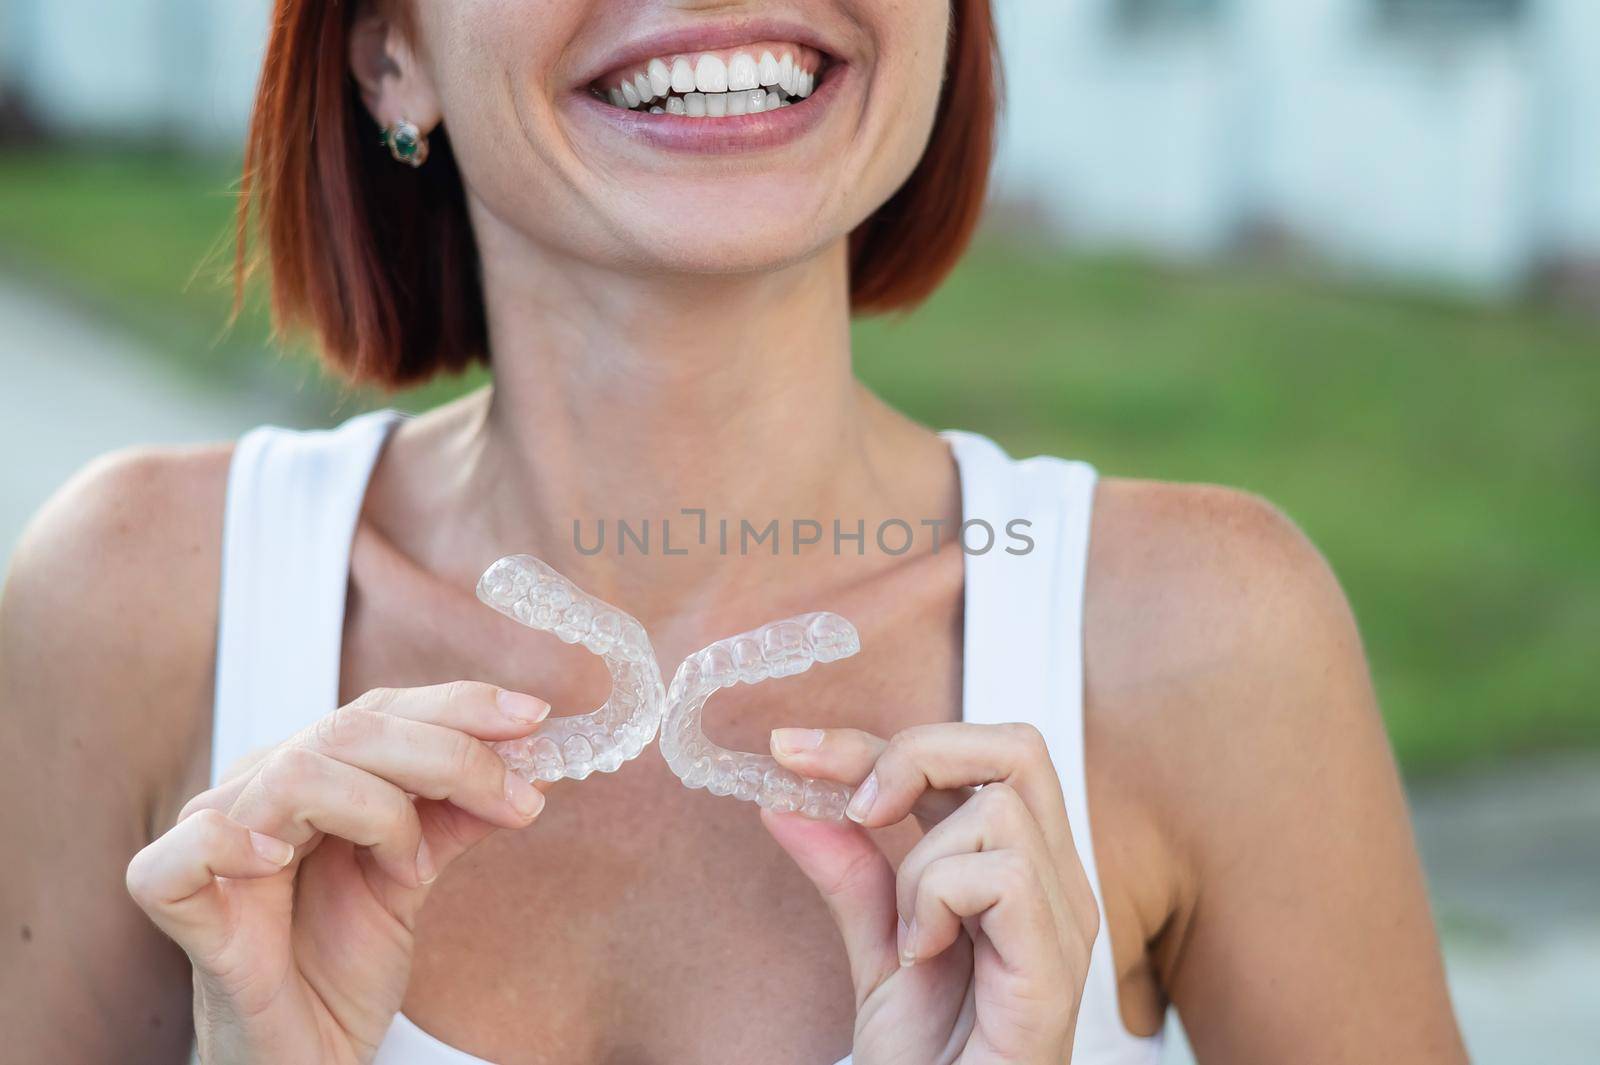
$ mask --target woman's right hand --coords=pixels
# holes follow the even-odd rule
[[[549,712],[548,703],[482,683],[457,682],[433,687],[373,690],[255,759],[222,784],[191,799],[174,827],[139,852],[127,868],[127,889],[156,924],[185,950],[193,966],[195,1023],[199,1056],[204,1063],[369,1062],[400,1007],[410,974],[414,921],[432,882],[450,863],[497,828],[522,828],[535,819],[545,803],[541,792],[509,771],[487,742],[526,737]]]

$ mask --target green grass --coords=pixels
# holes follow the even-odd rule
[[[934,426],[971,428],[994,436],[1015,453],[1048,452],[1086,458],[1110,474],[1229,483],[1264,494],[1295,518],[1328,555],[1356,606],[1397,750],[1411,773],[1451,768],[1512,752],[1600,742],[1600,324],[1531,308],[1490,308],[1435,295],[1334,284],[1265,270],[1173,271],[1134,261],[1076,258],[1057,251],[982,244],[930,305],[909,318],[863,322],[856,331],[859,372],[890,401]],[[58,152],[0,157],[0,259],[60,283],[143,335],[168,356],[226,385],[275,364],[287,387],[313,374],[303,357],[267,355],[265,320],[253,310],[220,342],[230,300],[216,268],[226,266],[232,168],[222,163]],[[460,390],[462,382],[446,382],[400,400],[414,409]],[[305,392],[328,415],[338,393],[318,386]]]

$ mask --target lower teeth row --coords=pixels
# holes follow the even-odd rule
[[[678,115],[697,118],[709,117],[716,118],[758,113],[788,106],[802,98],[777,89],[755,89],[734,92],[708,93],[692,92],[681,95],[669,95],[662,100],[647,107],[642,104],[629,109],[624,102],[618,106],[641,113]]]

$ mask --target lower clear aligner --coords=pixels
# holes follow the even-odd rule
[[[669,766],[688,788],[701,788],[782,812],[796,812],[815,820],[842,821],[852,790],[842,783],[803,777],[779,765],[771,756],[723,749],[705,736],[702,724],[703,707],[714,691],[740,683],[753,684],[806,672],[813,664],[834,662],[860,652],[859,636],[852,623],[837,614],[818,612],[783,620],[719,641],[690,656],[679,667],[667,692],[667,707],[659,743]]]
[[[612,694],[599,708],[587,714],[549,718],[528,737],[492,745],[511,770],[529,781],[582,780],[594,772],[612,772],[639,755],[655,736],[664,714],[665,696],[659,666],[644,627],[629,614],[586,593],[541,560],[525,554],[505,557],[492,564],[477,583],[478,599],[526,627],[551,633],[566,643],[580,645],[603,660],[613,681]]]

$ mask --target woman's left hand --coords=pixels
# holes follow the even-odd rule
[[[888,741],[857,730],[777,730],[771,739],[775,758],[797,773],[858,786],[849,811],[852,823],[836,824],[762,811],[768,830],[821,892],[843,934],[856,994],[854,1065],[894,1063],[1030,1063],[1057,1065],[1070,1059],[1076,1017],[1099,919],[1096,902],[1074,845],[1058,777],[1041,734],[1030,726],[953,723],[910,728]],[[887,827],[915,813],[927,832],[896,870],[864,829]]]

